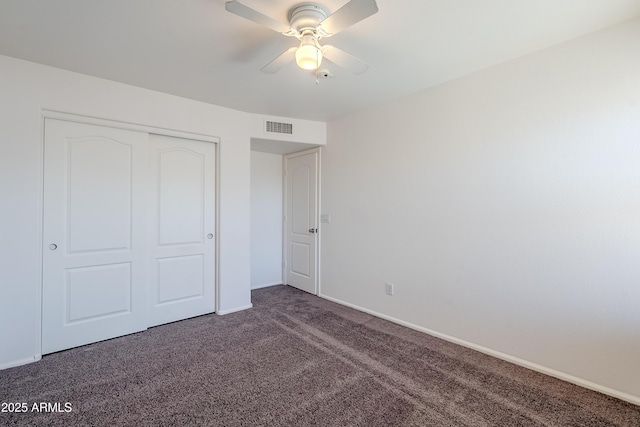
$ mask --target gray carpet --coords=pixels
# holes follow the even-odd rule
[[[0,402],[26,402],[30,410],[26,413],[0,413],[0,425],[111,426],[124,425],[299,426],[640,426],[640,407],[581,388],[350,309],[284,286],[253,291],[254,309],[224,316],[204,316],[150,329],[140,333],[49,355],[37,363],[0,371]],[[32,406],[43,401],[57,412],[31,412]]]

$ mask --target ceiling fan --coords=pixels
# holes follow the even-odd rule
[[[275,73],[295,59],[298,66],[305,70],[318,70],[324,58],[356,74],[364,73],[370,67],[359,59],[333,46],[327,45],[321,46],[318,40],[332,36],[378,12],[378,8],[375,0],[351,0],[330,16],[323,7],[316,3],[302,3],[290,9],[288,14],[289,24],[284,24],[235,0],[226,2],[225,8],[229,12],[267,27],[286,36],[297,38],[300,42],[299,46],[289,48],[261,69],[262,72],[269,74]]]

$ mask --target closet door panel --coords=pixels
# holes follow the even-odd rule
[[[148,135],[144,133],[59,120],[45,119],[44,195],[42,349],[45,354],[146,329],[146,307],[148,275],[146,258],[147,228],[145,220],[147,176],[146,159]]]
[[[213,143],[150,134],[151,207],[152,211],[149,224],[150,248],[150,326],[161,324],[213,312],[215,307],[215,147]]]

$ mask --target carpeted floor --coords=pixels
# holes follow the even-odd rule
[[[253,309],[224,316],[204,316],[154,328],[147,331],[46,356],[40,362],[0,372],[0,402],[25,402],[29,410],[25,413],[0,413],[0,425],[116,426],[121,425],[302,426],[640,426],[640,407],[635,406],[531,371],[327,301],[285,286],[279,286],[253,291]],[[35,402],[37,408],[44,401],[44,412],[31,411]]]

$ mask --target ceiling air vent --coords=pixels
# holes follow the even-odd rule
[[[265,129],[267,133],[293,134],[292,125],[291,123],[285,123],[270,121],[266,121],[265,124],[266,124]]]

